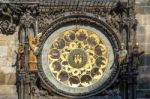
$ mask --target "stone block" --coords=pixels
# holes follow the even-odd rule
[[[5,84],[10,85],[15,85],[16,83],[16,74],[14,73],[7,73],[9,74],[5,74]]]
[[[149,15],[150,13],[150,2],[146,3],[140,3],[136,5],[136,10],[137,14]]]
[[[16,74],[14,73],[10,73],[4,74],[6,73],[0,73],[0,85],[6,85],[4,84],[9,85],[15,85],[16,83]]]
[[[0,66],[0,72],[2,72],[6,74],[11,73],[16,73],[16,68],[15,67],[7,66]]]
[[[16,72],[15,68],[11,67],[0,66],[0,85],[6,85],[4,84],[11,85],[15,85],[16,81]]]
[[[144,14],[144,6],[136,5],[136,13],[139,14]]]
[[[138,68],[139,72],[139,74],[150,74],[149,70],[150,72],[150,66],[148,66],[144,65],[146,66],[141,66]]]
[[[148,74],[140,74],[137,79],[138,81],[138,88],[141,89],[150,89],[150,83],[149,85],[150,79],[150,75]]]
[[[139,13],[137,13],[136,18],[138,21],[138,26],[143,26],[144,24],[144,15]]]
[[[0,99],[18,99],[18,96],[16,95],[2,95],[1,94]]]
[[[150,60],[149,62],[150,58],[150,52],[149,54],[145,54],[141,55],[140,59],[139,57],[140,61],[140,65],[141,63],[140,68],[142,66],[146,66],[150,67]]]
[[[145,54],[149,54],[150,52],[150,43],[145,43],[145,47],[144,48]]]
[[[145,54],[143,57],[144,62],[143,60],[145,66],[149,66],[150,68],[150,60],[149,62],[150,58],[150,52],[149,54]],[[141,58],[142,58],[142,57],[141,56]],[[149,69],[149,71],[150,71],[150,70]]]
[[[7,53],[8,47],[6,46],[0,46],[0,66],[5,66],[7,63]]]
[[[136,34],[140,36],[141,35],[145,35],[145,30],[146,32],[145,27],[146,26],[142,26],[140,22],[137,27],[137,29]]]
[[[150,38],[150,23],[147,24],[149,25],[144,25],[146,35],[145,33],[145,35],[149,37],[147,38]],[[148,20],[150,20],[149,18]],[[150,16],[149,17],[150,19]]]
[[[150,90],[148,89],[139,89],[135,92],[137,92],[137,99],[146,99],[150,99]],[[145,98],[143,98],[143,97],[144,97]]]
[[[1,72],[0,73],[0,85],[4,84],[5,82],[5,74]]]
[[[10,94],[10,96],[13,95],[17,95],[16,88],[16,86],[14,85],[0,85],[0,96],[5,95],[9,96]]]
[[[145,41],[145,35],[143,34],[137,34],[136,37],[137,43],[143,43],[144,45]]]
[[[145,14],[148,13],[146,11],[150,10],[150,7],[146,7],[147,9],[144,8],[144,14],[145,12],[144,17],[144,25],[150,25],[150,14]],[[148,12],[150,13],[150,11]]]
[[[149,4],[145,7],[144,8],[144,13],[149,15],[150,13],[150,3],[147,3]]]
[[[150,0],[136,0],[136,2],[143,3],[145,3],[149,1]]]

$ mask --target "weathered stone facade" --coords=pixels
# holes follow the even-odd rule
[[[137,9],[137,13],[136,17],[138,21],[137,36],[136,35],[138,44],[139,42],[140,49],[141,51],[145,51],[145,55],[140,59],[142,59],[142,63],[140,68],[139,66],[139,74],[140,72],[138,79],[138,91],[137,89],[138,94],[137,97],[140,98],[149,97],[150,99],[150,71],[150,61],[149,63],[150,57],[150,17],[150,0],[137,0],[137,4],[136,9]],[[12,65],[14,65],[16,61],[16,54],[18,42],[18,32],[16,31],[17,32],[12,35],[6,36],[7,35],[0,34],[0,99],[16,99],[17,95],[16,90],[16,85],[15,87],[16,81],[16,76],[15,71],[16,73],[16,67]]]
[[[14,97],[14,99],[17,99],[15,98],[16,96],[17,94],[16,89],[16,85],[15,87],[16,81],[16,67],[13,66],[14,63],[15,65],[16,57],[16,53],[15,53],[17,46],[18,41],[16,40],[18,39],[17,36],[18,35],[17,32],[13,35],[8,36],[1,34],[0,35],[0,99],[6,99],[6,97],[10,96]]]
[[[150,69],[150,61],[149,63],[150,57],[150,1],[148,0],[137,0],[138,4],[137,2],[137,16],[136,16],[138,20],[139,25],[138,23],[137,34],[137,40],[139,43],[141,50],[145,51],[145,54],[141,59],[142,62],[140,67],[139,68],[138,86],[137,93],[137,97],[140,98],[150,98],[150,71],[149,73]]]

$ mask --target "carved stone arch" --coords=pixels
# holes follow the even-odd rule
[[[30,27],[31,30],[32,28],[32,37],[35,37],[36,35],[36,27],[34,23],[32,23]]]
[[[18,33],[18,37],[19,43],[23,43],[21,44],[25,43],[26,31],[25,25],[21,24],[23,25],[20,25]]]
[[[20,38],[18,38],[21,44],[22,43],[24,42],[22,41],[27,42],[29,41],[29,38],[34,39],[34,38],[36,35],[36,29],[34,20],[30,19],[32,20],[23,20],[24,21],[20,20],[23,22],[20,22],[19,30],[18,34],[20,35],[18,37]],[[31,21],[32,23],[29,22]],[[24,22],[26,23],[23,23]]]
[[[32,23],[31,22],[30,27],[27,27],[27,34],[28,38],[30,38],[34,39],[34,38],[36,35],[35,25],[36,24]]]

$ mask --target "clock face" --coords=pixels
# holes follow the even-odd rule
[[[78,25],[72,25],[68,26],[60,27],[60,28],[56,30],[48,36],[43,44],[40,59],[41,63],[40,67],[42,71],[41,76],[45,79],[48,84],[54,91],[64,95],[79,96],[84,94],[93,93],[94,91],[107,86],[112,81],[108,81],[112,75],[114,68],[111,67],[114,65],[114,52],[111,43],[107,37],[101,31],[89,26]]]
[[[55,36],[51,42],[49,42],[50,45],[48,51],[47,57],[49,70],[53,76],[53,78],[63,85],[72,88],[84,88],[93,85],[99,81],[104,74],[106,69],[108,65],[109,57],[108,52],[108,48],[105,42],[98,34],[93,31],[88,29],[89,28],[81,27],[77,28],[72,28],[62,31]]]

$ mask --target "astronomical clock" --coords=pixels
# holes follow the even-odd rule
[[[135,38],[137,22],[135,18],[135,4],[134,0],[129,1],[125,0],[120,1],[118,0],[42,0],[2,0],[1,7],[1,30],[3,34],[10,35],[14,33],[16,28],[18,29],[18,39],[19,41],[18,46],[16,67],[17,83],[16,85],[18,94],[18,99],[52,99],[52,97],[58,97],[58,99],[62,97],[69,98],[78,98],[93,97],[93,99],[128,99],[130,90],[132,90],[129,84],[132,83],[131,86],[134,86],[135,77],[135,73],[137,65],[136,57],[133,55],[140,55],[138,52],[138,45]],[[134,99],[134,94],[132,94],[130,99]]]

